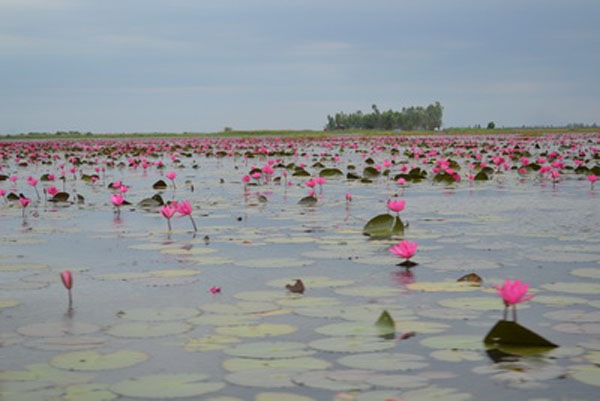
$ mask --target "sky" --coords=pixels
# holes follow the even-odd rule
[[[238,130],[324,129],[328,116],[340,112],[370,112],[374,103],[381,111],[440,102],[444,108],[443,127],[470,127],[494,121],[497,127],[559,126],[571,123],[600,124],[600,0],[591,0],[220,0],[0,0],[0,134],[67,131],[102,133],[155,132],[218,132],[227,127]]]

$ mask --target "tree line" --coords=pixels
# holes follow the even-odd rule
[[[371,113],[364,113],[360,110],[353,113],[338,112],[334,116],[328,115],[325,130],[356,129],[369,129],[392,130],[396,129],[405,130],[432,130],[439,129],[442,124],[443,108],[438,101],[425,107],[417,106],[405,107],[400,111],[389,110],[382,112],[373,104]]]

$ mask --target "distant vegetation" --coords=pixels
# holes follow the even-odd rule
[[[417,130],[433,131],[438,129],[442,126],[443,108],[438,101],[425,107],[420,106],[404,108],[400,111],[389,110],[382,112],[373,104],[371,113],[364,113],[360,110],[353,113],[347,114],[343,112],[338,112],[334,116],[328,115],[325,130],[365,129],[394,130],[412,131]]]

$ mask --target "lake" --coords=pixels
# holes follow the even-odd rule
[[[536,136],[335,136],[320,138],[268,137],[238,138],[206,137],[0,142],[0,245],[0,349],[0,400],[127,400],[146,399],[338,401],[403,400],[596,400],[600,376],[600,186],[592,180],[600,174],[600,134],[564,134]],[[555,348],[485,346],[483,338],[503,316],[504,304],[496,289],[507,279],[528,282],[533,298],[517,305],[518,323],[559,346]],[[406,201],[399,215],[404,230],[383,236],[365,235],[364,228],[377,215],[397,216],[387,206],[388,200]],[[410,269],[397,265],[403,261],[389,250],[402,240],[419,243]],[[195,231],[190,216],[176,213],[168,220],[158,211],[170,201],[190,201]],[[69,269],[73,277],[71,308],[59,274]],[[471,272],[482,278],[480,285],[456,281]],[[305,286],[303,294],[286,289],[299,278]],[[384,326],[375,324],[385,311],[392,318]],[[114,206],[110,195],[121,195],[126,202]],[[18,194],[30,201],[24,208]]]

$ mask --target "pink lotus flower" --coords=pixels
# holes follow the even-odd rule
[[[197,227],[194,220],[192,216],[192,208],[191,204],[188,199],[178,203],[176,205],[177,212],[182,216],[186,216],[185,215],[189,216],[189,217],[191,221],[195,232],[197,232]]]
[[[47,193],[51,196],[57,195],[56,194],[60,191],[54,186],[49,186],[47,189]]]
[[[390,248],[390,252],[401,258],[408,259],[415,255],[418,246],[417,242],[410,242],[406,240],[402,240],[397,244]]]
[[[120,208],[123,203],[124,203],[125,199],[123,195],[119,194],[112,194],[110,197],[111,203],[115,206],[117,215],[120,216]]]
[[[594,184],[598,179],[599,178],[595,175],[593,174],[586,176],[587,181],[590,182],[591,189],[593,189]]]
[[[213,293],[211,294],[216,294],[221,293],[221,287],[215,286],[211,286],[213,287],[209,288],[208,292]]]
[[[389,200],[387,203],[388,208],[392,211],[398,213],[404,209],[405,205],[405,201],[401,200],[395,201]]]
[[[166,218],[168,225],[168,230],[171,231],[171,224],[170,220],[173,216],[177,210],[177,208],[176,204],[174,205],[169,204],[162,206],[159,210],[159,212]]]
[[[173,188],[176,189],[175,179],[176,177],[176,172],[173,171],[168,173],[167,172],[166,176],[170,181],[171,179],[172,185],[173,183]]]
[[[71,272],[68,269],[60,273],[60,275],[62,282],[64,286],[68,291],[68,295],[69,309],[72,309],[72,295],[71,291],[73,284],[73,277]]]
[[[19,201],[21,208],[22,206],[22,216],[24,220],[25,218],[25,211],[28,205],[30,204],[31,200],[28,198],[22,195],[19,197]]]
[[[513,306],[513,320],[516,321],[516,304],[524,302],[534,297],[534,294],[527,295],[529,284],[523,283],[516,279],[512,282],[507,278],[502,286],[496,286],[497,292],[501,297],[505,305],[504,316],[504,320],[506,320],[507,311],[508,307]]]
[[[68,269],[61,273],[60,274],[60,275],[62,282],[66,289],[70,290],[71,289],[73,284],[73,280],[72,273]]]

